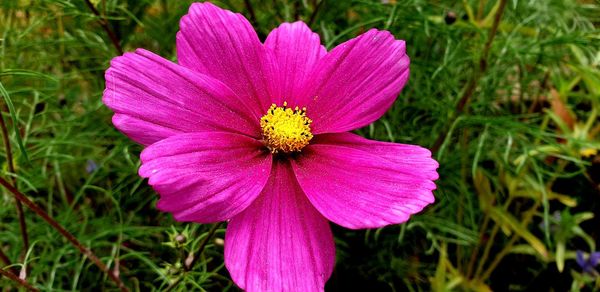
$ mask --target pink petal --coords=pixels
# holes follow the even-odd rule
[[[314,68],[318,62],[327,52],[324,46],[321,45],[319,35],[311,31],[310,28],[303,22],[299,21],[292,23],[284,23],[270,33],[265,41],[265,45],[273,54],[278,65],[276,72],[276,78],[278,78],[281,87],[281,91],[273,96],[273,101],[280,106],[285,100],[292,106],[299,105],[298,100],[305,90],[305,84],[311,75]]]
[[[179,64],[222,81],[247,102],[248,109],[257,121],[263,115],[271,104],[269,88],[278,84],[269,83],[269,77],[272,73],[272,62],[270,58],[251,25],[241,14],[222,9],[208,2],[192,4],[187,15],[183,16],[180,22],[180,30],[177,35],[177,55]]]
[[[178,65],[142,49],[138,49],[135,53],[127,53],[111,60],[111,67],[105,72],[106,87],[102,101],[116,113],[113,122],[116,127],[138,143],[148,145],[178,133],[212,130],[222,130],[260,137],[260,129],[257,120],[251,116],[237,95],[221,82]]]
[[[348,147],[369,152],[375,155],[386,159],[393,163],[401,166],[406,169],[410,169],[410,173],[429,180],[437,180],[439,176],[437,172],[438,162],[431,158],[431,153],[428,149],[415,145],[386,142],[366,139],[353,133],[345,132],[346,133],[326,134],[317,135],[312,142],[314,144],[324,144]],[[418,169],[418,173],[413,170]]]
[[[120,131],[124,133],[133,140],[143,145],[149,145],[159,140],[181,133],[181,130],[164,126],[138,118],[133,117],[126,114],[115,113],[112,118],[112,122]]]
[[[319,63],[314,70],[314,77],[307,83],[307,87],[313,90],[304,95],[300,104],[307,106],[307,114],[313,121],[312,127],[314,134],[344,132],[362,127],[371,123],[383,115],[392,104],[408,80],[409,72],[409,59],[405,52],[405,42],[394,38],[388,31],[378,31],[373,29],[356,38],[339,45],[326,55]]]
[[[252,138],[238,134],[221,132],[206,132],[179,134],[160,141],[147,147],[141,154],[142,165],[139,170],[140,176],[149,178],[149,183],[161,196],[157,206],[161,211],[172,212],[177,221],[192,221],[202,223],[223,221],[231,218],[249,206],[260,193],[268,180],[272,162],[272,156],[264,151],[261,143]]]
[[[225,263],[235,283],[247,291],[323,291],[325,283],[332,273],[335,260],[335,248],[331,231],[326,219],[314,209],[300,189],[288,162],[284,161],[275,161],[269,182],[261,194],[250,207],[232,219],[228,226],[225,241]]]
[[[430,151],[419,146],[371,141],[349,133],[316,136],[314,144],[304,148],[302,156],[292,162],[297,179],[312,204],[328,219],[342,226],[353,229],[366,228],[375,228],[407,221],[411,215],[419,212],[427,205],[434,202],[433,191],[436,187],[433,181],[438,177],[435,170],[439,165],[431,156]]]

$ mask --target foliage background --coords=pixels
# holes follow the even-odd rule
[[[373,27],[390,30],[397,38],[406,40],[411,63],[411,79],[395,104],[382,119],[357,132],[369,138],[431,147],[440,163],[437,202],[407,223],[377,230],[351,231],[333,225],[337,248],[337,266],[326,290],[414,291],[427,290],[600,290],[599,273],[583,273],[575,260],[575,251],[595,252],[600,236],[600,171],[598,110],[600,94],[600,3],[593,0],[490,0],[434,1],[417,0],[377,1],[290,0],[276,1],[215,1],[218,6],[242,13],[251,20],[262,38],[281,22],[301,19],[310,23],[328,49]],[[2,111],[15,167],[11,169],[6,149],[2,147],[2,178],[16,181],[17,188],[94,251],[133,290],[193,289],[213,291],[236,290],[222,263],[224,224],[207,240],[211,226],[180,223],[155,209],[156,195],[137,174],[141,148],[111,127],[110,112],[101,102],[104,71],[118,51],[102,25],[106,24],[126,52],[141,46],[175,61],[175,38],[179,18],[187,12],[190,1],[142,0],[92,0],[96,15],[83,0],[7,0],[0,2],[0,88]],[[117,289],[108,277],[31,210],[24,210],[30,244],[25,250],[13,196],[4,189],[0,195],[0,248],[11,263],[0,262],[5,271],[20,272],[31,286],[47,291]],[[201,259],[190,272],[183,267],[190,254]],[[18,284],[0,277],[0,285],[6,292]],[[206,238],[208,243],[201,254],[195,252]]]

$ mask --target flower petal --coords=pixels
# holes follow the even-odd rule
[[[355,38],[337,46],[322,59],[316,67],[313,76],[306,86],[313,90],[302,97],[300,104],[307,107],[307,114],[313,121],[312,127],[314,134],[344,132],[362,127],[371,123],[383,115],[392,104],[408,80],[409,72],[409,59],[405,52],[405,42],[394,38],[388,31],[378,31],[373,29]]]
[[[253,118],[241,102],[239,97],[222,83],[216,80],[187,69],[142,49],[138,49],[135,53],[127,53],[111,60],[111,67],[105,72],[106,87],[102,101],[116,113],[113,122],[116,127],[138,143],[148,145],[177,133],[211,130],[223,130],[260,137],[260,129],[257,120]]]
[[[273,102],[280,105],[286,100],[292,107],[298,105],[298,100],[303,94],[306,89],[305,84],[319,60],[327,53],[325,47],[321,45],[319,35],[311,31],[309,27],[302,21],[298,21],[293,23],[284,23],[270,33],[265,41],[265,45],[273,54],[278,66],[275,74],[281,87],[279,92],[272,97]]]
[[[437,179],[436,169],[439,164],[430,155],[430,151],[419,146],[380,142],[368,140],[353,134],[345,133],[317,136],[315,142],[304,149],[302,155],[292,163],[298,182],[312,204],[328,219],[342,226],[353,229],[366,228],[375,228],[407,221],[411,215],[421,211],[427,205],[434,202],[433,191],[436,187],[432,180]]]
[[[332,273],[335,260],[335,248],[332,234],[326,219],[314,209],[300,189],[288,162],[284,161],[275,161],[268,184],[252,205],[231,220],[226,231],[225,246],[225,263],[235,283],[247,291],[323,291],[325,283]]]
[[[597,266],[600,261],[600,252],[593,252],[590,254],[589,261],[590,265],[593,267]]]
[[[131,139],[143,145],[149,145],[159,140],[181,133],[180,129],[173,128],[166,126],[164,126],[138,118],[133,117],[126,114],[115,113],[112,118],[112,124]]]
[[[316,144],[322,144],[343,146],[365,151],[388,160],[392,163],[407,170],[408,173],[413,174],[425,179],[432,180],[436,180],[440,177],[437,172],[438,162],[431,158],[431,153],[428,149],[415,145],[386,142],[370,140],[355,134],[346,132],[344,133],[326,134],[316,135],[311,143]]]
[[[177,221],[192,221],[202,223],[223,221],[231,218],[249,206],[260,193],[268,180],[272,162],[272,156],[264,151],[262,143],[243,135],[221,132],[206,132],[202,133],[189,133],[172,136],[149,146],[141,154],[142,165],[139,170],[140,176],[149,178],[149,183],[162,196],[157,205],[161,211],[172,212]]]
[[[250,111],[257,120],[263,115],[271,104],[270,100],[269,85],[276,86],[269,81],[269,77],[272,73],[272,62],[251,25],[241,14],[222,9],[208,2],[192,4],[187,15],[183,16],[180,22],[180,30],[177,35],[177,55],[179,64],[222,81],[247,102]]]
[[[586,264],[586,262],[583,251],[579,250],[577,250],[576,253],[576,261],[578,265],[582,268],[585,268]]]

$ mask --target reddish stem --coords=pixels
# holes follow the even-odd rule
[[[4,145],[6,154],[6,158],[8,167],[8,171],[12,174],[16,174],[13,158],[12,151],[7,127],[3,117],[2,113],[0,113],[0,128],[3,138]],[[21,234],[23,241],[23,245],[24,249],[22,255],[26,254],[29,248],[29,240],[26,221],[25,220],[23,209],[21,202],[17,200],[15,200],[17,215],[19,222]],[[14,176],[11,176],[12,185],[16,186],[16,180]],[[8,111],[8,108],[4,104],[4,111]]]
[[[99,22],[102,27],[105,31],[109,37],[113,45],[117,51],[118,53],[122,55],[124,53],[119,41],[118,37],[116,35],[111,29],[108,22],[100,13],[91,2],[90,0],[85,0],[85,2],[88,7],[92,12],[95,15],[99,18]]]
[[[83,254],[87,257],[99,268],[111,278],[117,285],[121,291],[129,291],[120,278],[111,271],[108,268],[91,250],[82,244],[69,232],[61,225],[51,217],[45,211],[30,200],[7,181],[3,178],[0,177],[0,185],[4,186],[7,190],[11,192],[18,201],[20,201],[48,223]]]
[[[475,92],[479,80],[487,69],[487,61],[490,50],[498,29],[502,15],[508,0],[500,0],[500,4],[499,7],[494,16],[494,21],[491,28],[481,56],[479,60],[479,68],[476,69],[456,107],[454,114],[443,131],[439,135],[431,148],[431,152],[437,152],[440,148],[445,140],[449,132],[449,128],[463,112],[466,106]]]
[[[30,291],[38,291],[40,290],[32,286],[27,282],[25,280],[21,279],[17,276],[11,272],[3,269],[0,269],[0,275],[4,276],[10,279],[16,283]]]

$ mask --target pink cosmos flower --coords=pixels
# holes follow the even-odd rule
[[[142,165],[139,172],[160,195],[157,208],[172,213],[176,220],[205,223],[229,220],[225,241],[225,264],[236,284],[248,291],[321,291],[335,266],[335,247],[328,220],[351,229],[375,228],[404,222],[433,201],[438,163],[432,159],[430,151],[419,146],[373,141],[348,132],[374,122],[390,107],[408,79],[409,63],[404,41],[397,40],[387,31],[371,30],[327,52],[320,40],[303,22],[285,23],[271,31],[263,45],[249,23],[243,16],[207,3],[195,3],[181,20],[177,40],[177,64],[143,49],[113,59],[106,73],[106,88],[102,101],[114,111],[113,124],[130,138],[146,147],[141,155]]]

